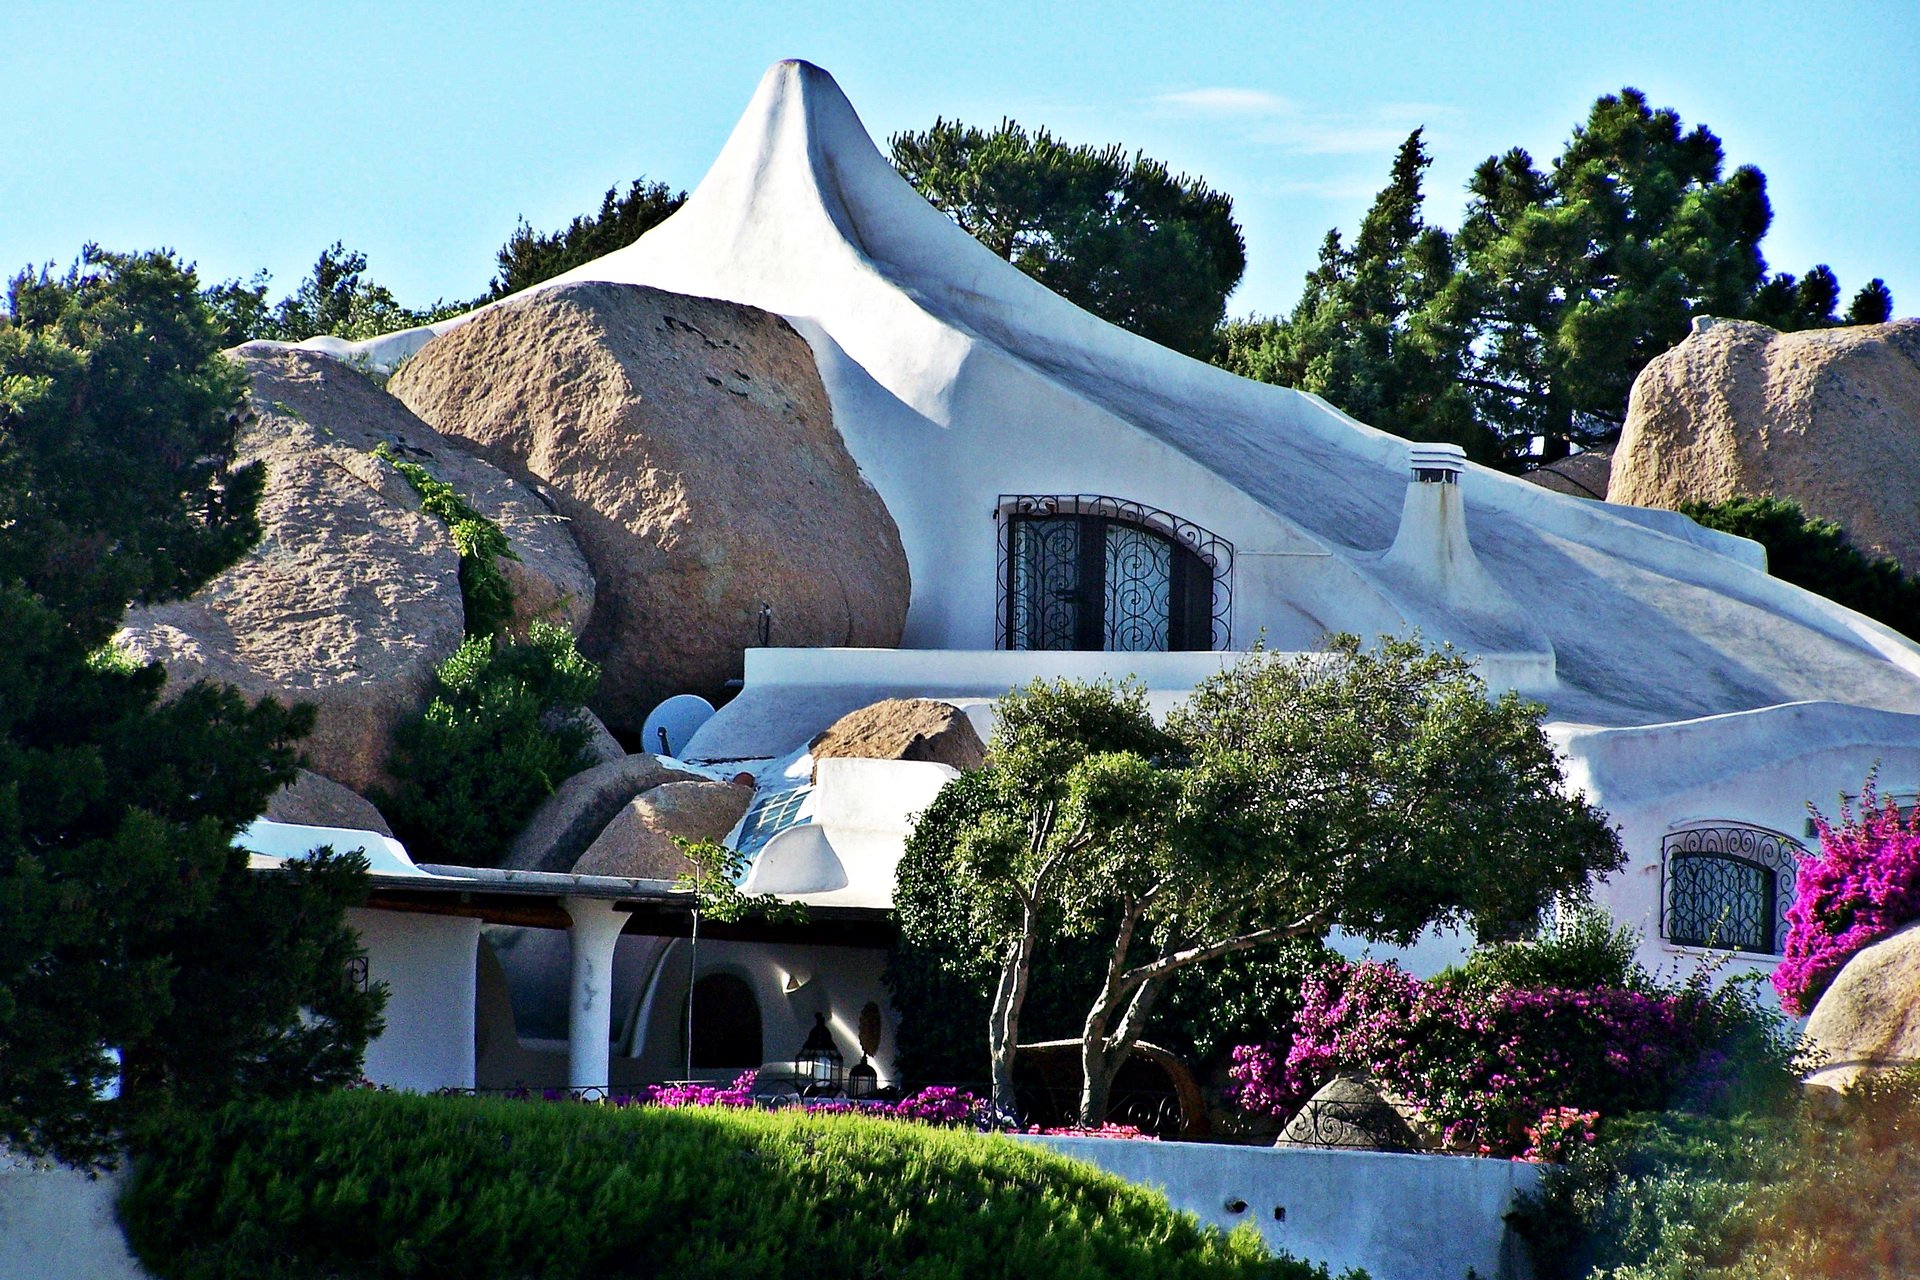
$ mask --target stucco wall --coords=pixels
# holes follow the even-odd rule
[[[111,1173],[92,1179],[69,1168],[25,1165],[0,1150],[0,1280],[145,1280],[147,1274],[130,1255],[114,1214],[114,1205],[122,1186],[123,1174]]]
[[[1334,1275],[1349,1267],[1364,1267],[1375,1280],[1462,1280],[1471,1270],[1487,1280],[1518,1280],[1528,1274],[1522,1247],[1502,1220],[1518,1193],[1538,1184],[1539,1167],[1518,1162],[1445,1156],[1075,1138],[1029,1138],[1063,1154],[1084,1160],[1130,1181],[1164,1190],[1173,1206],[1226,1229],[1251,1221],[1270,1245],[1309,1260],[1325,1262]]]
[[[1652,969],[1688,973],[1709,957],[1732,972],[1772,972],[1778,958],[1741,953],[1725,954],[1671,944],[1661,937],[1662,843],[1670,833],[1688,826],[1712,824],[1742,825],[1781,834],[1810,849],[1815,843],[1806,830],[1809,803],[1836,818],[1841,794],[1857,794],[1870,771],[1877,769],[1881,788],[1890,795],[1920,790],[1920,750],[1903,743],[1911,717],[1828,704],[1797,704],[1644,729],[1562,734],[1569,757],[1569,779],[1616,822],[1628,860],[1626,868],[1596,888],[1595,899],[1617,919],[1642,931],[1641,962]]]
[[[469,1088],[475,1084],[474,1065],[477,949],[480,927],[477,919],[359,909],[347,913],[368,954],[368,980],[387,983],[386,1030],[368,1046],[363,1071],[369,1080],[394,1087],[425,1092],[444,1087]]]

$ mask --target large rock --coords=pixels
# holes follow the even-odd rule
[[[754,794],[752,787],[712,781],[673,781],[647,791],[628,803],[612,820],[572,868],[576,874],[671,880],[692,868],[673,839],[718,840],[726,836],[749,808]]]
[[[811,741],[810,750],[815,759],[838,758],[927,761],[942,763],[963,771],[978,768],[983,762],[984,746],[966,714],[950,704],[929,699],[889,699],[859,709],[842,717]]]
[[[1590,499],[1605,500],[1608,495],[1612,462],[1611,451],[1593,448],[1538,467],[1523,474],[1521,478],[1536,485],[1564,494]]]
[[[762,601],[771,605],[770,643],[783,646],[893,646],[899,641],[909,600],[908,567],[895,524],[843,446],[809,347],[782,319],[754,308],[629,285],[591,283],[537,291],[486,311],[429,343],[397,372],[388,388],[425,420],[480,447],[492,461],[546,487],[567,517],[597,576],[599,595],[582,647],[604,670],[595,708],[615,730],[635,732],[658,700],[680,691],[711,692],[742,672],[743,650],[756,642]]]
[[[312,769],[362,793],[382,783],[394,726],[420,706],[436,665],[464,638],[464,611],[457,576],[457,553],[444,523],[420,509],[420,499],[392,466],[371,455],[385,441],[447,481],[480,512],[500,525],[520,558],[519,581],[545,584],[525,602],[580,623],[591,605],[592,578],[566,527],[535,493],[428,427],[359,372],[320,354],[250,345],[236,352],[251,378],[252,420],[240,432],[239,458],[264,462],[269,476],[259,511],[265,533],[258,547],[188,600],[131,611],[120,639],[138,658],[164,662],[172,689],[205,677],[233,684],[249,695],[313,702],[317,709],[316,730],[302,745]]]
[[[1887,324],[1785,333],[1750,322],[1712,321],[1651,362],[1636,379],[1607,494],[1612,502],[1672,508],[1687,500],[1717,501],[1738,495],[1773,495],[1790,499],[1812,514],[1837,522],[1860,549],[1896,557],[1911,572],[1920,566],[1920,327],[1920,319]]]
[[[302,768],[294,781],[270,796],[264,817],[272,821],[293,824],[366,830],[390,837],[393,833],[387,822],[372,803],[346,787],[318,774]]]
[[[1805,1031],[1809,1046],[1818,1056],[1822,1066],[1809,1077],[1809,1082],[1843,1090],[1877,1069],[1920,1064],[1920,925],[1911,925],[1867,947],[1848,960],[1810,1014]]]
[[[1420,1145],[1412,1129],[1400,1112],[1369,1084],[1354,1077],[1336,1076],[1311,1097],[1285,1127],[1275,1145],[1366,1149],[1392,1151],[1412,1151]]]
[[[667,782],[693,779],[694,775],[664,767],[653,755],[637,754],[591,767],[565,780],[535,811],[507,851],[501,865],[508,869],[559,872],[568,872],[606,826],[636,795]]]

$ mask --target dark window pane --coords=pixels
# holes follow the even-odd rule
[[[1774,873],[1763,867],[1738,859],[1709,855],[1680,855],[1669,860],[1668,932],[1670,940],[1686,944],[1711,945],[1758,953],[1773,951]]]
[[[691,1066],[697,1069],[755,1068],[763,1064],[760,1010],[750,987],[744,980],[732,974],[712,974],[698,979],[692,991],[692,1027]]]
[[[1078,648],[1082,611],[1081,559],[1082,519],[1076,516],[1044,518],[1024,518],[1013,520],[1009,572],[1009,648],[1022,650],[1068,650]]]
[[[1105,540],[1104,647],[1107,651],[1166,651],[1170,646],[1170,623],[1172,615],[1172,569],[1175,547],[1166,537],[1135,526],[1108,521]]]

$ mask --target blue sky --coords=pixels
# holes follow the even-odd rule
[[[595,206],[605,188],[643,174],[689,188],[701,177],[770,62],[804,56],[834,73],[877,139],[946,116],[990,124],[1005,114],[1073,140],[1138,147],[1231,193],[1248,238],[1249,270],[1231,312],[1285,310],[1329,225],[1351,228],[1386,175],[1394,148],[1411,127],[1425,124],[1435,163],[1428,176],[1429,216],[1451,225],[1475,162],[1517,144],[1545,163],[1598,94],[1631,84],[1721,136],[1731,164],[1756,163],[1767,175],[1776,216],[1765,252],[1781,270],[1829,262],[1848,294],[1875,274],[1893,287],[1898,315],[1920,310],[1920,2],[1811,3],[1258,4],[810,3],[532,4],[58,3],[0,0],[0,268],[70,258],[86,239],[124,248],[171,245],[215,279],[272,270],[276,296],[294,285],[323,246],[338,239],[370,256],[370,274],[411,304],[479,293],[518,217],[548,230]]]

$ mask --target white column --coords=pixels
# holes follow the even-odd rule
[[[612,901],[568,897],[562,904],[570,919],[571,976],[569,994],[569,1086],[575,1089],[609,1085],[613,962],[616,944],[630,913],[616,909]]]

